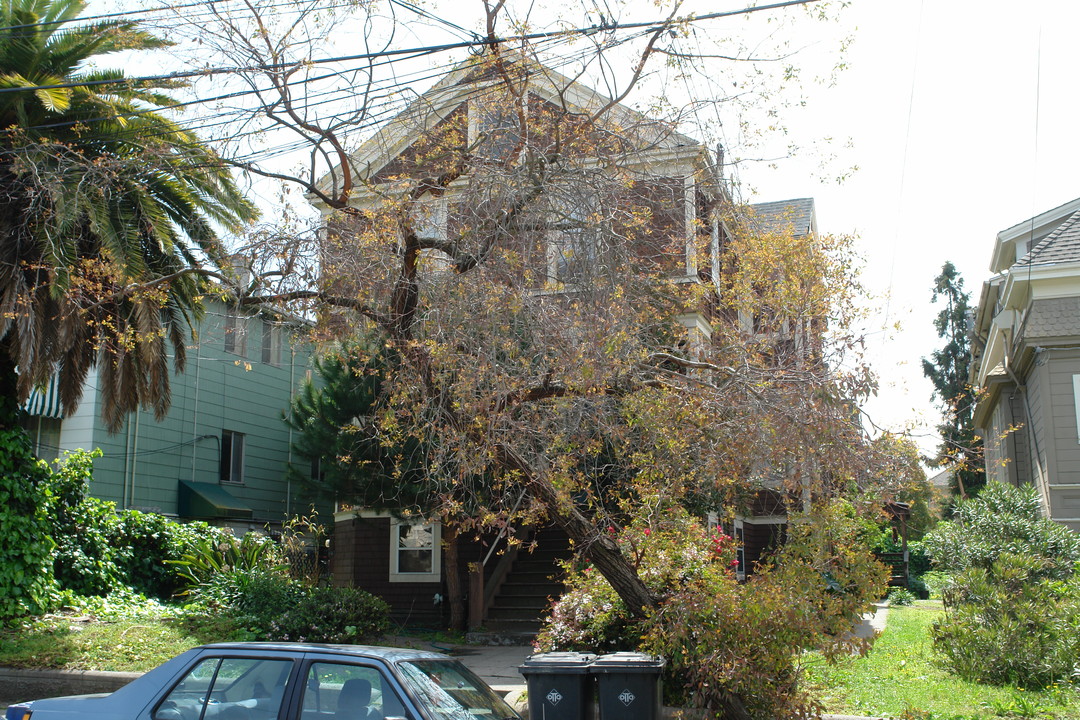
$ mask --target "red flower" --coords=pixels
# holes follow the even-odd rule
[[[643,530],[645,536],[648,537],[651,533],[651,529],[649,528],[645,528],[644,531]]]

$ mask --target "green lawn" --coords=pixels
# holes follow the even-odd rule
[[[1042,691],[1031,691],[1020,688],[1001,688],[968,682],[951,675],[936,664],[929,636],[930,624],[943,612],[938,601],[922,601],[913,606],[893,608],[889,611],[887,627],[866,658],[855,657],[834,667],[812,657],[806,662],[809,679],[825,702],[828,712],[885,716],[915,720],[968,720],[973,718],[1018,717],[1075,720],[1080,717],[1080,697],[1073,686],[1057,687]]]
[[[206,642],[235,639],[232,628],[216,627],[209,622],[201,624],[160,617],[120,618],[103,621],[89,621],[61,616],[50,616],[18,629],[0,629],[0,666],[26,668],[121,671],[140,672],[149,670],[182,652]]]

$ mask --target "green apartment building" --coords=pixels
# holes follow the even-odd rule
[[[77,412],[62,418],[52,388],[36,392],[26,404],[26,424],[40,457],[52,460],[70,450],[99,448],[103,455],[95,461],[91,495],[117,503],[117,507],[156,512],[184,519],[201,519],[243,531],[280,523],[285,517],[308,512],[303,489],[286,477],[291,460],[292,431],[281,418],[302,381],[311,374],[312,350],[305,323],[268,313],[232,309],[220,301],[208,301],[206,313],[188,346],[185,372],[171,376],[172,404],[166,419],[157,422],[152,411],[133,412],[119,433],[108,433],[102,420],[96,374],[90,376]]]

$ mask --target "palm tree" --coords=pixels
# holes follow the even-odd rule
[[[158,48],[166,44],[128,20],[73,23],[85,6],[84,0],[0,0],[0,429],[14,424],[18,405],[36,385],[58,373],[60,399],[66,413],[75,409],[89,370],[101,366],[104,420],[115,430],[136,407],[152,407],[160,418],[169,408],[168,344],[172,346],[177,370],[183,368],[185,340],[201,310],[200,297],[209,283],[203,271],[225,267],[226,254],[216,228],[231,233],[256,216],[253,206],[242,197],[224,163],[194,135],[160,112],[175,101],[159,91],[165,84],[125,79],[123,71],[87,69],[91,60],[113,51]]]

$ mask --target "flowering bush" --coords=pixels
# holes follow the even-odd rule
[[[884,589],[888,573],[858,541],[858,529],[848,508],[836,504],[789,524],[787,544],[746,583],[739,583],[734,575],[735,547],[731,537],[706,529],[680,509],[668,510],[663,521],[636,521],[615,535],[650,590],[662,599],[658,609],[642,622],[635,622],[604,578],[587,564],[568,567],[568,592],[554,605],[551,617],[538,638],[539,649],[606,651],[636,649],[665,656],[667,701],[701,706],[720,716],[812,717],[818,707],[799,685],[799,659],[805,649],[822,649],[829,660],[867,645],[849,633],[852,623]]]

